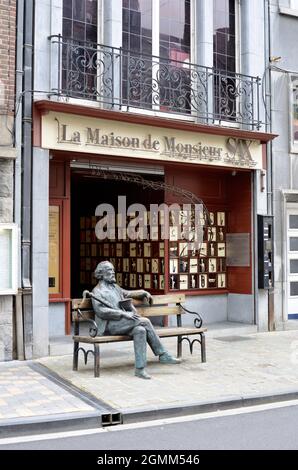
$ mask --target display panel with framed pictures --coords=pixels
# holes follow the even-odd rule
[[[203,214],[201,218],[204,225],[195,228],[195,240],[185,240],[182,229],[180,233],[176,226],[170,228],[169,257],[169,290],[179,290],[205,289],[203,290],[227,289],[226,262],[226,212],[222,210],[217,211],[213,210],[208,216]],[[191,221],[193,217],[188,218],[188,214],[183,210],[178,213],[179,224],[187,219]],[[202,233],[202,237],[198,236]]]

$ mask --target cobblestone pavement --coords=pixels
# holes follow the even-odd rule
[[[93,411],[92,407],[37,372],[31,369],[29,362],[23,362],[13,361],[0,364],[0,424],[4,421],[24,418],[37,417],[70,413],[79,413]]]
[[[147,381],[134,377],[133,343],[106,344],[101,347],[101,378],[93,378],[92,359],[86,367],[81,359],[78,372],[72,372],[72,356],[49,357],[38,361],[81,389],[90,393],[119,410],[157,409],[161,407],[190,405],[200,403],[207,403],[226,400],[293,392],[298,392],[298,331],[283,331],[271,333],[260,333],[242,336],[235,336],[215,338],[207,338],[207,363],[201,364],[199,356],[199,350],[195,351],[198,355],[191,356],[188,351],[188,346],[184,344],[183,360],[180,365],[161,365],[152,354],[148,352],[148,372],[152,375],[152,379]],[[176,351],[175,338],[162,340],[172,353]]]

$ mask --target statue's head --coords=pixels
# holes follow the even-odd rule
[[[113,264],[108,261],[101,261],[97,266],[95,270],[94,275],[97,280],[103,280],[107,282],[112,284],[116,283],[115,272]]]

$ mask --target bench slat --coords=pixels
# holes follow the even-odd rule
[[[162,328],[157,328],[156,331],[160,338],[166,337],[170,337],[183,335],[193,335],[206,332],[207,328],[180,327],[164,327]],[[115,336],[98,336],[93,338],[86,336],[82,336],[76,335],[78,336],[73,336],[73,340],[76,342],[88,343],[92,344],[109,343],[123,341],[129,341],[133,339],[128,336],[121,335]]]
[[[151,307],[141,307],[137,308],[138,313],[142,316],[149,317],[159,316],[170,315],[175,315],[179,314],[184,313],[180,307],[178,306],[166,307],[168,306],[153,306]]]
[[[185,295],[183,294],[171,294],[167,295],[153,295],[153,306],[172,304],[181,303],[185,302]],[[72,302],[72,309],[75,310],[79,308],[83,308],[90,309],[92,308],[92,303],[90,298],[88,298],[84,299],[84,303],[82,307],[82,304],[81,306],[83,298],[79,299],[73,299]],[[139,305],[143,305],[143,301],[133,300],[134,305],[138,306]]]

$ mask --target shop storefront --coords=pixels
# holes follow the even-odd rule
[[[81,296],[84,289],[89,289],[96,283],[92,274],[98,262],[107,259],[114,264],[119,285],[126,289],[146,289],[153,293],[186,292],[188,305],[201,312],[205,322],[234,321],[250,324],[256,324],[255,300],[255,218],[254,193],[260,189],[256,187],[255,171],[265,169],[266,142],[271,136],[236,129],[196,125],[186,122],[96,110],[75,109],[64,104],[39,102],[36,106],[38,112],[36,122],[40,123],[40,147],[49,150],[49,313],[50,336],[69,334],[71,330],[70,300]],[[199,243],[193,243],[183,235],[183,217],[187,216],[185,203],[192,209],[200,200],[207,209],[208,218],[203,214],[201,227],[193,225],[194,232],[202,231],[202,238]],[[114,209],[113,235],[100,240],[97,231],[103,203]],[[135,204],[141,204],[145,209],[136,239],[129,238],[127,228],[136,218]],[[164,238],[165,208],[174,204],[179,205],[178,224],[169,216],[169,237]],[[157,205],[160,210],[154,216],[151,208]]]

